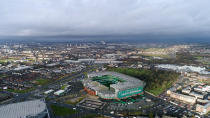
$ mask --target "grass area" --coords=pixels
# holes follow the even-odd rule
[[[65,103],[68,104],[75,105],[84,99],[86,97],[82,96],[84,97],[73,98],[77,100],[71,101],[73,100],[66,100]]]
[[[157,57],[166,58],[170,58],[169,54],[142,54],[140,55],[151,57]]]
[[[5,59],[1,59],[0,62],[1,63],[5,63],[9,61],[10,60]]]
[[[165,49],[163,48],[147,48],[149,49],[145,49],[142,54],[142,55],[147,56],[151,56],[149,57],[153,56],[152,57],[156,56],[164,58],[169,58],[169,56],[170,58],[169,53],[162,53],[164,54],[154,53],[155,52],[165,52]]]
[[[47,79],[38,79],[38,81],[37,79],[35,83],[39,85],[45,85],[49,83],[51,81]]]
[[[14,61],[16,59],[0,59],[0,64],[2,64],[6,63],[10,61]]]
[[[27,93],[35,89],[33,88],[29,88],[29,89],[18,90],[10,89],[5,90],[7,91],[17,93]]]
[[[0,78],[5,78],[9,76],[5,74],[0,74]]]
[[[209,78],[206,82],[205,80],[201,81],[201,83],[206,83],[204,84],[210,85],[210,80]]]
[[[29,61],[35,61],[35,59],[26,59]]]
[[[66,116],[69,115],[74,114],[78,111],[75,111],[75,110],[64,107],[59,106],[55,105],[51,105],[51,107],[53,111],[53,113],[57,116]]]
[[[85,77],[86,79],[88,77],[88,73],[86,72],[83,73]]]
[[[68,86],[65,84],[61,86],[61,90],[63,90]]]
[[[148,48],[143,51],[148,52],[153,52],[156,51],[154,52],[159,51],[164,51],[164,48]]]
[[[199,60],[204,58],[201,56],[195,56],[195,58]]]
[[[106,118],[106,117],[95,114],[89,114],[87,115],[86,115],[80,118]]]
[[[146,116],[146,114],[141,111],[132,111],[134,112],[129,112],[128,115],[131,115],[134,116],[132,115],[137,116],[144,116],[142,115]]]
[[[109,71],[113,71],[121,73],[132,76],[138,78],[143,81],[146,82],[145,90],[155,95],[159,95],[160,94],[172,86],[172,85],[177,79],[179,75],[179,74],[176,73],[171,71],[155,70],[140,69],[126,68],[108,68]]]
[[[161,60],[155,59],[156,60],[149,58],[152,60],[147,60],[147,63],[158,64],[183,64],[188,65],[195,64],[199,65],[200,64],[205,65],[209,65],[210,63],[210,62],[207,58],[209,58],[209,56],[197,55],[193,55],[189,53],[185,52],[178,52],[177,51],[176,56],[168,55],[169,56],[172,58],[168,58],[160,59]],[[161,57],[161,56],[156,55],[156,56]],[[153,56],[155,55],[151,55],[149,56]],[[148,58],[147,55],[146,57]],[[205,57],[206,57],[206,58],[202,58]],[[199,58],[201,59],[198,59]]]
[[[57,80],[60,80],[71,75],[72,73],[71,74],[67,74],[62,76],[59,76]]]

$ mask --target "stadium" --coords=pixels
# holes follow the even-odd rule
[[[87,79],[83,80],[82,82],[84,86],[84,88],[88,93],[92,95],[96,95],[104,99],[124,99],[129,97],[138,95],[142,94],[145,84],[144,82],[133,77],[118,73],[114,72],[107,71],[103,72],[96,72],[88,74],[88,75]]]

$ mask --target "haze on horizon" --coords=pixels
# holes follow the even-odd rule
[[[137,35],[147,37],[148,35],[151,39],[174,36],[177,37],[193,37],[196,41],[198,37],[202,40],[209,40],[210,36],[210,14],[209,0],[201,0],[203,1],[193,0],[188,1],[186,0],[0,0],[0,37],[13,36],[85,36],[133,36]]]

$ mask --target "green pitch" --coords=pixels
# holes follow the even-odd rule
[[[110,85],[115,84],[119,82],[126,82],[124,80],[118,77],[117,77],[110,75],[104,75],[102,76],[96,76],[92,78],[92,81],[96,81],[105,86],[110,87]]]

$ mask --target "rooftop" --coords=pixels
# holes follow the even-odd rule
[[[103,72],[96,72],[88,74],[89,78],[91,78],[94,82],[94,80],[106,86],[106,84],[110,85],[110,87],[112,87],[116,89],[123,90],[135,87],[140,87],[140,86],[144,87],[145,85],[146,84],[142,81],[136,78],[130,76],[115,72],[105,71]]]
[[[44,101],[39,99],[40,100],[35,100],[23,102],[11,104],[0,106],[0,118],[24,118],[28,116],[35,116],[45,111],[46,107],[46,105]]]

